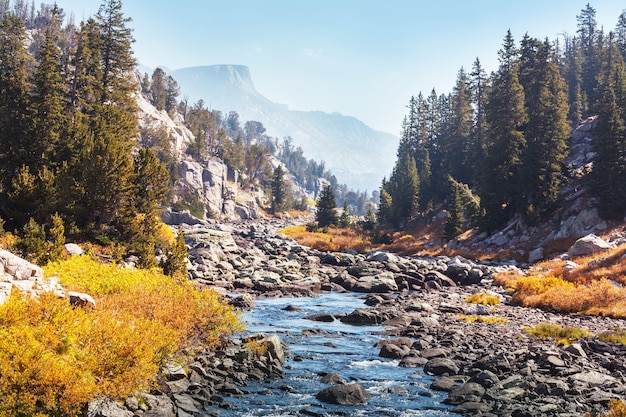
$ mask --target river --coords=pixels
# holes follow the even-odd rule
[[[316,298],[274,298],[257,300],[255,309],[243,315],[248,325],[248,333],[276,334],[288,345],[289,357],[285,364],[285,373],[283,379],[251,384],[244,389],[248,394],[242,397],[229,397],[228,401],[234,408],[221,411],[220,415],[230,417],[275,416],[389,416],[397,417],[420,416],[456,416],[448,406],[441,404],[446,394],[432,391],[428,388],[433,379],[418,368],[403,368],[398,366],[398,361],[378,357],[379,349],[374,346],[378,341],[387,338],[380,334],[384,326],[358,326],[343,324],[339,320],[329,323],[303,319],[309,315],[319,313],[331,313],[335,315],[352,312],[355,308],[365,307],[363,299],[357,294],[329,293]],[[352,406],[341,406],[322,403],[315,399],[316,393],[330,385],[320,382],[321,372],[334,372],[349,382],[358,382],[371,394],[371,398],[366,405]],[[289,305],[296,307],[297,311],[282,310]]]

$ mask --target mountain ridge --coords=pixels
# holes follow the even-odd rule
[[[320,110],[309,111],[291,110],[287,104],[275,103],[258,92],[254,86],[251,73],[246,65],[218,65],[187,67],[175,70],[170,74],[178,83],[182,92],[192,103],[202,99],[207,107],[224,112],[236,111],[243,121],[253,120],[261,122],[267,130],[267,134],[280,140],[286,137],[291,137],[295,146],[301,147],[306,155],[325,164],[335,175],[340,183],[345,183],[353,189],[366,190],[375,190],[379,188],[382,178],[390,174],[395,158],[398,138],[391,134],[374,130],[357,118],[336,112],[330,113]]]

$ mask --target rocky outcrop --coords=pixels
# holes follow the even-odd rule
[[[595,235],[591,234],[579,239],[572,245],[568,251],[568,255],[573,257],[578,256],[584,256],[593,254],[599,252],[605,251],[614,247],[615,246],[605,241],[601,238]]]

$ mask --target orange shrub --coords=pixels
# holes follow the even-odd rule
[[[14,296],[0,308],[0,416],[41,416],[50,415],[79,416],[84,403],[97,396],[108,396],[119,399],[149,387],[161,365],[179,349],[191,343],[209,345],[216,343],[222,334],[240,331],[243,327],[239,317],[232,307],[220,301],[215,291],[199,291],[188,281],[178,281],[164,275],[158,270],[138,270],[122,268],[114,264],[102,264],[85,255],[50,264],[44,268],[46,276],[56,276],[67,289],[90,293],[96,300],[96,308],[87,310],[71,306],[67,301],[46,293],[37,298],[22,298]]]

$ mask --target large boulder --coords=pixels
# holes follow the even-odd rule
[[[0,264],[2,264],[5,272],[17,280],[30,280],[39,281],[43,280],[43,270],[38,266],[29,262],[10,252],[2,249],[0,249]]]
[[[368,399],[371,398],[370,394],[359,384],[354,383],[352,384],[347,384],[335,385],[324,389],[317,393],[316,397],[318,400],[326,403],[342,405],[353,405],[366,404]]]
[[[383,272],[373,276],[366,276],[360,277],[351,289],[353,292],[372,293],[381,293],[394,292],[398,290],[398,287],[393,274],[389,272]]]
[[[603,251],[613,248],[613,246],[594,234],[590,234],[579,239],[572,245],[568,251],[568,254],[573,257],[576,256],[584,256]]]

